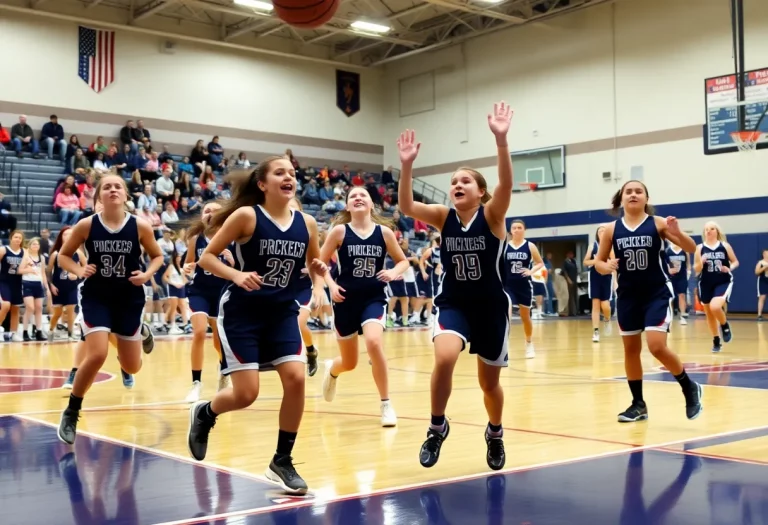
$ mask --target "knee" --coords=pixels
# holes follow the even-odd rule
[[[369,353],[381,353],[383,350],[383,345],[380,337],[376,336],[377,337],[366,337],[365,342],[366,348]]]
[[[298,396],[303,397],[305,389],[305,371],[303,366],[299,367],[291,367],[296,368],[288,373],[283,373],[281,376],[281,380],[285,394],[293,396]]]
[[[121,367],[126,373],[133,375],[136,374],[140,371],[142,366],[142,362],[141,357],[135,361],[126,362],[120,361]]]
[[[87,347],[86,352],[86,359],[93,362],[97,364],[101,367],[105,362],[109,353],[107,348],[92,349],[94,348]],[[125,371],[128,372],[128,370]]]
[[[490,378],[485,376],[481,374],[479,377],[479,383],[481,390],[485,393],[489,393],[493,391],[499,387],[499,378]]]
[[[193,344],[204,344],[206,338],[207,332],[206,328],[204,327],[202,328],[198,328],[193,330]]]
[[[353,352],[350,352],[342,354],[342,360],[341,358],[343,368],[345,371],[349,371],[353,370],[357,367],[359,359],[358,360],[358,355],[357,351]]]
[[[238,388],[233,388],[233,394],[239,406],[244,407],[252,405],[258,397],[259,391],[259,386],[250,384],[244,385],[237,384]]]
[[[648,341],[648,348],[651,354],[656,357],[666,351],[667,347],[666,342],[662,341]]]

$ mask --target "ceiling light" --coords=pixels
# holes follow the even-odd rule
[[[234,0],[235,4],[260,10],[265,11],[271,11],[274,9],[273,5],[267,2],[262,1],[258,0]]]
[[[356,21],[351,24],[352,28],[362,31],[370,32],[375,33],[388,33],[391,29],[390,27],[379,24],[362,21]]]

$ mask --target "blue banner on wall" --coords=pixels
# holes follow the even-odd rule
[[[337,107],[343,111],[349,118],[360,110],[360,76],[358,73],[336,70]]]

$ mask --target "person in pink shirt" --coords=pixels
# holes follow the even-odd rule
[[[63,189],[57,196],[55,202],[55,206],[59,211],[59,215],[62,225],[75,225],[83,215],[80,207],[80,200],[77,195],[74,194],[72,185],[66,185]]]

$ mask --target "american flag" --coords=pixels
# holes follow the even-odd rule
[[[115,31],[108,31],[96,30],[79,26],[79,75],[95,92],[99,93],[114,81],[114,55]]]

